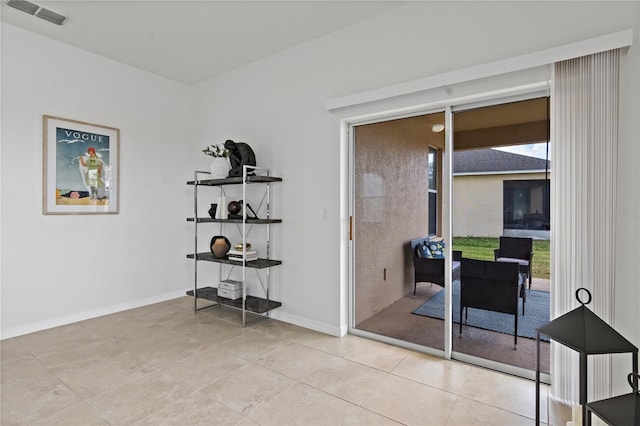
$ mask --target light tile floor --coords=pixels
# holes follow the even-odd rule
[[[1,425],[10,425],[393,425],[534,425],[535,405],[535,384],[530,381],[349,335],[337,338],[270,319],[258,319],[245,328],[240,327],[239,312],[224,308],[214,308],[192,313],[192,298],[186,297],[1,341]],[[544,420],[547,416],[547,388],[542,386]]]

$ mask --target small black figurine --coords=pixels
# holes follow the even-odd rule
[[[209,214],[211,218],[215,218],[215,216],[217,208],[217,204],[213,203],[212,202],[210,209],[208,210],[208,214]]]
[[[243,165],[256,166],[256,160],[254,152],[250,146],[242,141],[237,143],[232,140],[226,140],[224,146],[229,152],[229,158],[231,166],[228,176],[231,177],[241,177],[243,172]],[[253,170],[247,174],[250,175],[254,175]]]

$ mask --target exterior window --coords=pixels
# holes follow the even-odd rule
[[[437,167],[438,151],[430,146],[428,154],[428,163],[427,167],[428,173],[428,235],[431,236],[437,235],[437,209],[438,203],[437,180],[438,172]]]
[[[540,179],[542,180],[516,180],[504,181],[503,186],[503,221],[504,229],[516,229],[549,230],[550,226],[549,205],[550,207],[549,180]]]

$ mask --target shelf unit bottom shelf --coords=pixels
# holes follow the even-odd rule
[[[247,295],[246,299],[245,308],[246,311],[262,314],[281,306],[280,302]],[[198,298],[214,301],[222,305],[233,307],[239,309],[243,308],[241,299],[232,300],[218,296],[217,288],[211,287],[205,287],[197,289]],[[194,296],[194,290],[190,290],[185,293],[190,296]]]

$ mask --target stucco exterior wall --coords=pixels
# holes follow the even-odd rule
[[[355,263],[355,323],[358,324],[395,302],[413,289],[413,268],[407,245],[409,240],[427,235],[428,214],[427,175],[427,159],[429,145],[441,148],[444,142],[444,135],[424,131],[432,125],[427,115],[360,126],[355,128],[355,175],[354,192],[355,204],[354,227]]]
[[[453,221],[452,225],[454,237],[498,237],[503,234],[503,180],[522,180],[545,179],[544,173],[521,173],[517,174],[467,175],[453,176]]]

